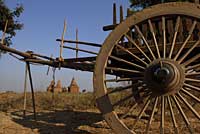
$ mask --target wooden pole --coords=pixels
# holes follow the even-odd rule
[[[123,8],[121,4],[120,9],[120,24],[123,20]]]
[[[78,57],[78,42],[77,44],[78,40],[78,29],[76,29],[76,60]]]
[[[28,69],[29,77],[31,89],[32,97],[32,103],[34,115],[34,119],[36,120],[36,115],[35,102],[35,98],[33,85],[31,72],[30,67],[30,63],[28,62],[26,62]]]
[[[5,36],[7,28],[8,20],[6,20],[6,25],[5,23],[4,31],[2,36],[1,43],[2,45],[4,42]]]
[[[54,83],[52,93],[52,101],[53,105],[52,103],[53,107],[54,112],[56,110],[55,107],[55,91],[54,93],[55,89],[55,74],[56,68],[53,68],[53,79]]]
[[[47,71],[46,75],[50,74],[49,73],[50,67],[49,65]],[[53,54],[51,54],[51,60],[53,58]]]
[[[27,93],[26,95],[27,91],[27,77],[28,67],[26,63],[25,68],[25,74],[24,87],[24,100],[23,113],[24,119],[26,116],[26,111],[27,97]]]
[[[100,44],[87,42],[79,41],[67,40],[62,41],[65,43],[65,42],[69,43],[73,43],[71,44],[76,43],[89,46],[98,47],[102,47],[102,45]],[[56,41],[61,41],[61,39],[56,39]]]
[[[113,6],[113,25],[117,24],[116,9],[116,3],[114,3]]]
[[[130,8],[127,8],[127,16],[128,18],[131,14],[131,12]]]
[[[66,20],[64,20],[64,26],[61,40],[60,51],[60,60],[62,58],[62,54],[64,42],[64,37],[66,30]]]
[[[123,8],[121,4],[120,7],[120,24],[123,20]],[[122,37],[121,42],[123,45],[124,43],[124,37]],[[118,53],[118,49],[116,49],[117,51]]]
[[[96,52],[91,51],[82,49],[78,49],[73,47],[65,46],[62,47],[65,48],[73,50],[76,50],[87,53],[97,55],[99,54]]]
[[[60,51],[59,64],[59,69],[61,69],[61,62],[63,62],[62,52],[63,52],[64,41],[64,37],[66,30],[66,20],[64,20],[64,26],[61,40]]]

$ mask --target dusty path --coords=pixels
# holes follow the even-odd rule
[[[0,134],[56,134],[103,134],[112,134],[112,132],[108,127],[104,121],[103,122],[101,116],[98,112],[89,110],[85,111],[69,111],[65,110],[67,111],[43,111],[38,113],[37,115],[37,119],[38,120],[34,121],[32,115],[27,116],[26,120],[22,118],[22,112],[16,111],[14,111],[8,114],[1,112],[0,115]]]
[[[53,108],[52,107],[51,94],[38,93],[36,106],[37,112],[37,121],[33,120],[33,114],[27,111],[27,117],[23,119],[23,112],[18,110],[22,108],[23,98],[21,94],[12,93],[6,94],[0,94],[0,134],[114,134],[102,118],[102,117],[98,110],[94,107],[92,108],[90,104],[91,98],[87,98],[87,96],[80,96],[64,95],[60,94],[57,102],[56,103],[58,106]],[[169,117],[169,113],[166,111],[165,134],[169,134],[174,133],[173,127],[172,123],[171,118],[166,118]],[[150,134],[155,134],[159,133],[160,120],[160,116],[157,116],[152,123],[151,128]],[[200,121],[194,118],[196,116],[192,116],[189,121],[194,129],[195,134],[200,134]],[[185,124],[182,118],[177,118],[179,129],[181,134],[189,134],[188,129]],[[138,134],[144,133],[147,120],[145,119],[140,121],[134,129]],[[131,128],[135,119],[135,115],[129,115],[126,119],[122,120]],[[31,106],[31,102],[29,99],[28,108],[32,110]],[[56,109],[58,110],[44,110],[44,108]],[[200,111],[200,106],[196,104],[196,108]],[[122,108],[118,113],[122,114]],[[193,113],[189,112],[185,115],[191,114]],[[63,107],[58,107],[60,104]],[[81,97],[83,99],[78,98]],[[84,103],[88,101],[88,103]],[[85,110],[82,109],[85,108]]]
[[[24,119],[22,116],[22,111],[13,110],[8,112],[7,114],[3,112],[0,112],[0,134],[114,134],[112,131],[102,119],[101,114],[95,109],[91,109],[93,110],[66,110],[48,111],[44,111],[44,110],[37,113],[37,121],[33,120],[33,116],[32,114],[26,115],[28,116]],[[160,122],[156,121],[156,122],[152,124],[150,133],[155,134],[159,133],[159,128]],[[145,131],[141,129],[143,129],[145,124],[141,122],[137,128],[136,129],[137,133],[141,133],[141,134]],[[196,122],[194,127],[195,133],[200,133],[200,122]],[[180,133],[184,134],[188,134],[188,130],[186,126],[185,125],[180,129]],[[173,133],[173,129],[169,129],[164,133],[169,134]],[[133,120],[128,120],[127,118],[126,122],[129,124],[133,124]],[[166,128],[171,126],[170,122],[166,122]]]
[[[27,116],[26,119],[22,118],[22,112],[16,111],[11,112],[8,114],[1,112],[0,115],[0,134],[80,134],[103,134],[108,134],[112,133],[112,130],[108,127],[104,121],[102,121],[102,118],[100,114],[93,110],[81,111],[69,111],[66,110],[62,111],[47,111],[39,112],[37,115],[37,120],[35,121],[33,120],[33,116],[31,115]]]

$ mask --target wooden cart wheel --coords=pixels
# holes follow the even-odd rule
[[[177,133],[182,130],[186,130],[192,133],[198,131],[196,124],[200,124],[199,106],[200,102],[200,62],[200,37],[199,39],[200,31],[200,5],[192,3],[182,2],[172,2],[153,6],[136,13],[129,17],[117,26],[110,34],[105,41],[98,55],[94,72],[93,82],[97,105],[106,121],[109,125],[116,133],[121,134],[148,133],[157,126],[160,133],[169,132],[173,130]],[[117,87],[110,90],[109,85]]]

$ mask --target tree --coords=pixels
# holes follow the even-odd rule
[[[4,42],[4,44],[8,46],[12,44],[11,38],[16,35],[16,30],[21,30],[23,26],[23,24],[18,21],[17,18],[20,16],[24,9],[22,5],[17,5],[15,9],[13,10],[9,9],[5,4],[4,0],[0,0],[0,32],[1,36],[4,30],[5,24],[6,26],[6,21],[8,21],[7,25],[6,36]]]
[[[133,11],[137,11],[137,10],[145,8],[149,6],[161,3],[170,2],[184,2],[185,1],[194,2],[194,0],[129,0],[131,4],[130,7],[134,8],[133,9]]]

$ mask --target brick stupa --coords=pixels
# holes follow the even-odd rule
[[[79,87],[76,81],[75,82],[75,78],[73,77],[70,85],[68,91],[70,93],[79,93]]]

